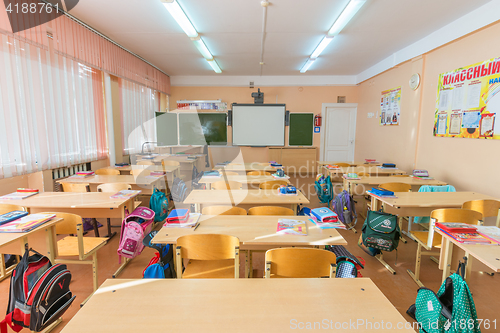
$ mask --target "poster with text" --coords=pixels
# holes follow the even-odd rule
[[[500,58],[495,58],[466,67],[458,69],[439,75],[434,127],[434,136],[445,137],[500,139],[500,122],[496,114],[500,112]]]
[[[399,125],[400,112],[401,98],[401,87],[399,87],[394,89],[388,90],[382,92],[381,101],[380,123],[382,126],[389,125]]]

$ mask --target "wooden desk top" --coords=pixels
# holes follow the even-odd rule
[[[78,193],[74,192],[43,192],[36,195],[20,200],[0,200],[0,204],[16,204],[24,207],[33,208],[45,208],[48,210],[55,208],[86,208],[90,209],[99,208],[121,208],[129,199],[114,199],[110,198],[111,193],[97,192]]]
[[[128,165],[130,166],[119,167],[115,166],[111,166],[107,168],[119,170],[130,171],[133,169],[146,169],[152,171],[164,171],[167,173],[173,172],[177,170],[179,168],[175,166],[171,166],[167,165],[163,167],[164,166],[158,165]]]
[[[131,175],[95,175],[90,177],[82,178],[67,178],[57,181],[59,183],[87,183],[92,184],[115,183],[124,183],[133,185],[148,186],[153,186],[153,184],[159,180],[159,178],[147,177],[138,177]]]
[[[231,203],[238,204],[257,204],[261,205],[270,204],[292,204],[297,203],[310,204],[309,200],[300,192],[296,195],[279,195],[276,190],[235,190],[231,191],[223,190],[193,190],[187,197],[184,202],[187,204],[227,204]]]
[[[167,154],[163,154],[161,155],[156,156],[152,159],[143,159],[142,157],[138,157],[136,161],[136,162],[143,161],[152,161],[152,162],[160,164],[163,160],[171,160],[176,161],[182,164],[183,163],[193,164],[197,161],[198,157],[194,155],[178,155],[172,154],[174,155]],[[196,158],[192,159],[187,159],[188,156],[193,156]]]
[[[379,166],[367,165],[368,166],[346,167],[342,167],[338,169],[327,169],[331,175],[336,175],[334,176],[340,175],[346,173],[359,173],[363,172],[371,174],[380,176],[396,174],[406,174],[406,172],[402,170],[395,168],[380,168]]]
[[[350,323],[360,323],[351,332],[375,332],[376,324],[391,325],[392,330],[399,326],[404,327],[407,322],[404,318],[369,278],[343,279],[259,279],[107,279],[83,307],[77,313],[62,330],[63,333],[76,333],[99,332],[105,333],[168,332],[253,332],[257,331],[274,332],[292,332],[298,328],[316,323],[327,323],[323,329],[335,330],[335,324],[349,328]],[[151,306],[165,303],[172,304],[167,310],[162,306]],[[402,328],[398,332],[414,332],[414,330]],[[132,304],[135,306],[123,306],[123,304]],[[368,323],[373,323],[371,330]]]
[[[222,177],[222,176],[217,178],[215,177],[202,177],[199,182],[200,183],[212,183],[220,181],[226,181],[227,176],[227,180],[230,181],[236,181],[241,183],[250,184],[260,184],[265,182],[277,180],[270,176],[261,175],[257,176],[237,175],[227,175],[226,177]],[[289,183],[288,179],[286,181]]]
[[[382,176],[378,177],[359,177],[362,178],[358,180],[352,179],[344,179],[353,185],[357,184],[370,185],[379,185],[385,183],[390,183],[394,182],[407,184],[416,186],[421,185],[447,185],[447,183],[442,181],[436,180],[428,180],[411,177],[396,177],[398,178],[387,176]]]
[[[475,258],[496,272],[500,272],[500,246],[494,245],[478,245],[464,244],[457,241],[448,235],[437,228],[433,229],[441,235],[449,240],[455,245],[462,249],[467,253],[469,253]]]
[[[264,171],[275,172],[276,168],[272,167],[268,164],[253,162],[255,163],[234,163],[223,166],[215,166],[214,169],[224,169],[227,171]]]
[[[320,229],[317,227],[304,216],[267,216],[245,215],[230,216],[228,215],[202,215],[200,219],[200,225],[195,231],[191,228],[167,228],[163,227],[152,240],[153,243],[162,243],[175,244],[177,240],[180,236],[196,233],[203,234],[226,234],[238,237],[242,245],[293,246],[301,246],[348,245],[345,240],[336,229]],[[308,236],[277,234],[276,233],[279,218],[299,220],[306,220]]]
[[[52,219],[48,221],[36,228],[30,231],[22,233],[0,233],[0,249],[3,245],[4,246],[17,241],[23,238],[52,226],[64,220],[60,218],[52,218]]]
[[[317,161],[318,165],[322,166],[325,165],[334,165],[338,163],[349,163],[351,167],[352,165],[353,167],[362,166],[380,166],[383,164],[378,162],[376,163],[370,163],[358,161],[359,162],[353,161],[355,162],[338,161],[334,162],[335,161]]]
[[[474,192],[399,192],[396,194],[397,198],[381,198],[374,196],[375,197],[382,202],[387,205],[398,208],[406,207],[449,208],[460,208],[465,201],[488,199],[499,200],[490,196]],[[372,196],[370,193],[366,193]]]

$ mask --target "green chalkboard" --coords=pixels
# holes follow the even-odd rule
[[[289,136],[289,146],[312,146],[313,142],[313,135],[314,113],[290,113]]]
[[[177,117],[177,113],[156,112],[156,122],[157,136],[156,141],[158,146],[174,145],[178,144]]]
[[[179,113],[179,121],[180,143],[182,145],[227,145],[227,126],[226,121],[227,117],[227,113]]]

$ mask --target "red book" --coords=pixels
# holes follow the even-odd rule
[[[437,227],[448,233],[475,233],[478,231],[477,230],[476,226],[464,223],[446,222],[436,222],[436,227]]]
[[[493,243],[488,239],[477,233],[459,233],[445,232],[449,235],[456,240],[461,243],[468,244],[474,244],[493,245],[497,245],[497,243]]]

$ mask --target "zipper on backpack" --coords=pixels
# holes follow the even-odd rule
[[[47,285],[39,299],[37,306],[37,308],[39,307],[41,300],[44,300],[46,305],[47,305],[47,300],[51,294],[52,291],[55,284],[53,282],[58,279],[62,276],[66,274],[70,274],[69,270],[65,270],[61,272],[52,279],[50,281]]]

